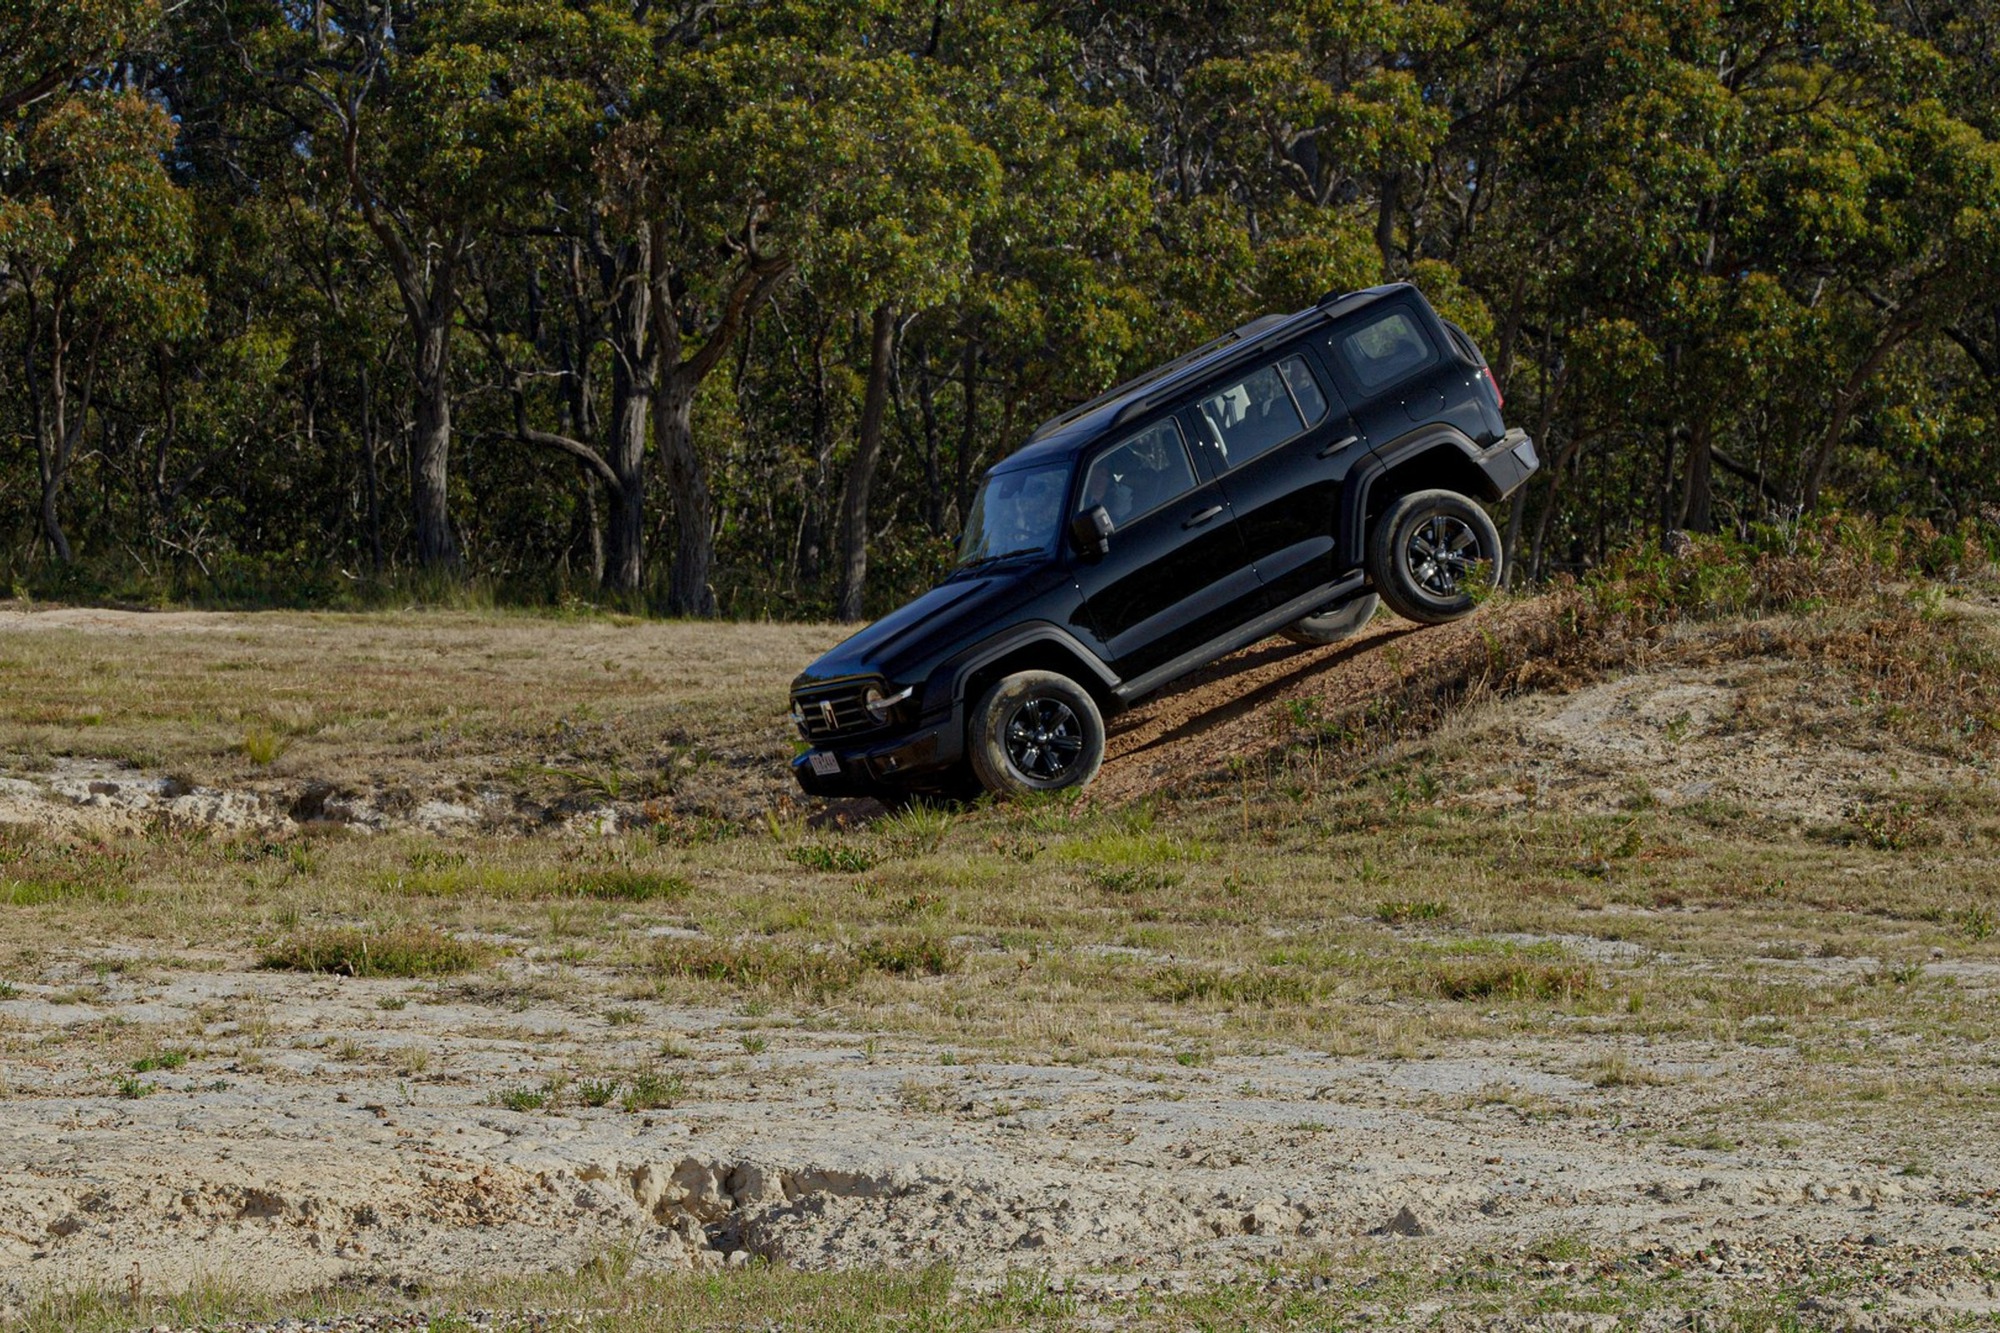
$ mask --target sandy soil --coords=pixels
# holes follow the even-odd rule
[[[115,1096],[88,1043],[65,1043],[14,1067],[0,1128],[0,1292],[17,1304],[46,1285],[119,1284],[136,1268],[156,1290],[223,1273],[279,1288],[571,1266],[610,1246],[629,1246],[643,1267],[723,1266],[755,1255],[809,1268],[953,1262],[974,1279],[1024,1265],[1059,1273],[1114,1269],[1101,1283],[1191,1284],[1325,1244],[1410,1245],[1416,1257],[1513,1246],[1558,1234],[1618,1250],[1702,1259],[1720,1280],[1755,1288],[1813,1255],[1862,1245],[1901,1265],[2000,1247],[2000,1167],[1973,1144],[1926,1177],[1901,1176],[1868,1139],[1808,1123],[1781,1126],[1793,1148],[1720,1151],[1670,1146],[1654,1132],[1687,1099],[1779,1089],[1803,1069],[1785,1047],[1731,1050],[1666,1042],[1622,1050],[1600,1039],[1465,1046],[1431,1061],[1346,1060],[1283,1050],[1196,1068],[941,1063],[942,1050],[859,1033],[776,1032],[762,1055],[744,1057],[728,1014],[638,1005],[642,1021],[614,1026],[577,1007],[537,1002],[496,1032],[491,1009],[412,983],[276,976],[226,968],[113,985],[93,1004],[55,1004],[33,988],[0,1005],[0,1023],[38,1034],[113,1019],[187,1033],[218,1006],[269,1021],[268,1055],[251,1065],[203,1060],[144,1076],[158,1090],[137,1099]],[[531,1088],[579,1054],[656,1051],[664,1033],[686,1034],[688,1099],[669,1110],[504,1110],[487,1101],[495,1077]],[[1892,1309],[1993,1308],[1990,1289],[1918,1284],[1889,1298]],[[1663,1086],[1599,1088],[1577,1071],[1615,1049]],[[422,1049],[429,1073],[356,1066],[349,1041],[392,1059]],[[1969,973],[1960,982],[1989,995],[2000,977]],[[214,1040],[241,1032],[240,1019],[207,1026]]]

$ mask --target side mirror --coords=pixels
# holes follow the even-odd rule
[[[1115,523],[1105,506],[1098,505],[1076,516],[1071,523],[1072,538],[1079,551],[1087,556],[1101,557],[1110,552],[1109,538],[1115,530]]]

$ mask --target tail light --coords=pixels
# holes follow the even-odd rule
[[[1481,367],[1481,372],[1494,392],[1498,406],[1504,408],[1505,398],[1489,366]]]

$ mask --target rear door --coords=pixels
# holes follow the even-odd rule
[[[1340,395],[1306,349],[1297,348],[1231,378],[1198,397],[1190,413],[1199,446],[1212,461],[1271,606],[1305,595],[1335,579],[1341,483],[1368,446]]]
[[[1204,644],[1254,617],[1264,604],[1262,590],[1227,501],[1217,483],[1196,472],[1180,422],[1169,415],[1094,452],[1085,462],[1074,511],[1080,513],[1103,504],[1115,522],[1107,555],[1079,560],[1075,569],[1090,620],[1119,674],[1128,680]]]

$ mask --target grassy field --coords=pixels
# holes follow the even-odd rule
[[[772,1043],[849,1033],[953,1063],[1068,1065],[1187,1074],[1283,1055],[1410,1063],[1496,1049],[1574,1081],[1557,1097],[1499,1085],[1429,1097],[1440,1124],[1606,1125],[1630,1153],[1782,1161],[1808,1135],[1936,1191],[1993,1189],[1983,1158],[2000,1126],[2000,789],[1992,778],[1996,616],[1983,591],[1899,587],[1774,611],[1684,617],[1643,639],[1646,659],[1611,672],[1595,646],[1513,661],[1508,690],[1368,724],[1317,700],[1272,708],[1269,749],[1115,809],[1075,799],[828,820],[739,775],[783,762],[783,681],[833,631],[484,617],[204,617],[152,626],[10,625],[0,629],[0,754],[25,774],[68,754],[110,758],[220,786],[270,784],[509,784],[541,801],[614,800],[648,813],[608,836],[236,833],[167,821],[92,837],[0,828],[0,996],[88,1007],[113,990],[192,974],[247,971],[405,980],[404,1002],[482,1005],[496,1031],[533,1004],[616,1027],[650,1006],[714,1013],[742,1058],[562,1046],[532,1086],[353,1041],[343,1062],[411,1083],[456,1082],[526,1111],[697,1101]],[[606,1278],[615,1254],[571,1280],[433,1293],[443,1309],[592,1309],[601,1328],[707,1325],[1016,1327],[1102,1321],[1181,1327],[1321,1327],[1413,1309],[1443,1328],[1563,1309],[1643,1320],[1694,1304],[1741,1328],[1839,1326],[1835,1296],[1887,1279],[1829,1255],[1773,1283],[1690,1289],[1605,1236],[1525,1235],[1510,1249],[1421,1263],[1371,1244],[1331,1244],[1197,1289],[1082,1298],[1031,1278],[980,1288],[937,1273]],[[227,1024],[219,1011],[177,1027],[111,1020],[40,1027],[0,1016],[6,1063],[78,1051],[105,1094],[169,1058],[253,1071],[300,1035],[279,1014]],[[29,1327],[112,1326],[173,1316],[172,1306],[73,1296],[23,1308]],[[268,1294],[222,1291],[179,1311],[187,1319],[270,1308]],[[2000,1257],[1975,1246],[1947,1259],[1948,1282],[1991,1283]],[[915,1064],[900,1093],[910,1114],[942,1114],[931,1077]],[[11,1101],[74,1094],[78,1076],[9,1091]],[[314,1297],[318,1307],[381,1308],[364,1292]],[[1723,1076],[1770,1056],[1781,1076]],[[1518,683],[1535,672],[1562,682],[1553,694]]]

